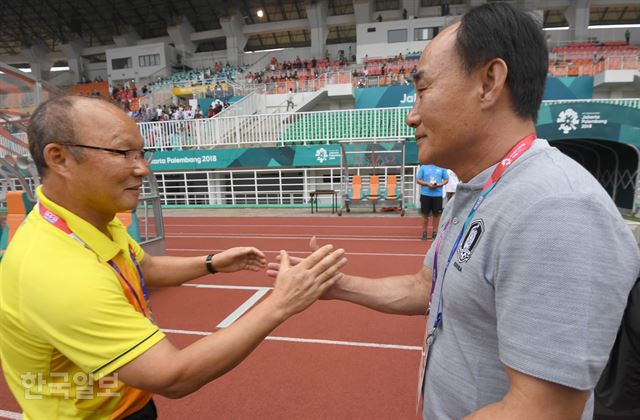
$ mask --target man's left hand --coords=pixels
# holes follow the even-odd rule
[[[267,261],[263,252],[256,248],[252,247],[234,247],[214,255],[212,263],[216,270],[217,271],[223,273],[229,273],[242,270],[257,271],[263,269],[266,265]]]

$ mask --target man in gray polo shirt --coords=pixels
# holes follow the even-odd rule
[[[531,16],[505,3],[489,3],[474,9],[438,35],[423,51],[415,78],[417,97],[406,123],[416,128],[420,162],[451,168],[461,179],[454,202],[443,214],[438,236],[418,273],[375,279],[346,275],[324,297],[345,300],[385,312],[412,315],[423,314],[431,304],[426,326],[430,344],[423,387],[425,419],[591,419],[593,406],[593,390],[613,344],[629,292],[640,270],[640,254],[632,235],[606,192],[587,171],[543,140],[535,139],[535,123],[545,84],[548,56],[543,32]]]

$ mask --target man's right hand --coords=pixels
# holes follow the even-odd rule
[[[347,262],[342,248],[332,252],[333,245],[326,245],[316,250],[307,257],[293,265],[287,252],[280,251],[280,261],[274,286],[270,299],[275,299],[279,309],[283,310],[283,316],[287,318],[307,308],[343,276],[339,271]]]

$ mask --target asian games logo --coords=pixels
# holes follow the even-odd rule
[[[44,213],[43,217],[49,222],[53,224],[57,223],[59,219],[59,217],[50,211],[48,210],[47,209]]]
[[[579,116],[577,112],[571,108],[568,108],[560,113],[556,121],[556,122],[560,124],[558,129],[565,134],[577,129],[579,122]]]
[[[328,160],[328,152],[323,148],[321,148],[316,151],[315,156],[317,160],[319,163],[323,163]]]

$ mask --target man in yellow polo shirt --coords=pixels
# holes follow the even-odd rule
[[[152,393],[176,398],[187,395],[236,366],[280,323],[309,306],[342,275],[338,271],[346,261],[341,250],[326,246],[291,268],[287,255],[281,250],[285,268],[275,281],[273,292],[242,318],[229,327],[204,338],[181,350],[176,349],[154,322],[145,287],[175,286],[209,273],[262,269],[266,263],[265,255],[254,247],[240,247],[201,257],[159,257],[145,254],[114,215],[136,207],[143,177],[149,174],[149,158],[136,124],[113,104],[97,98],[61,97],[44,102],[33,114],[28,131],[30,151],[43,183],[37,190],[38,203],[14,236],[0,265],[0,353],[5,378],[27,419],[114,418],[144,419],[156,417]]]

